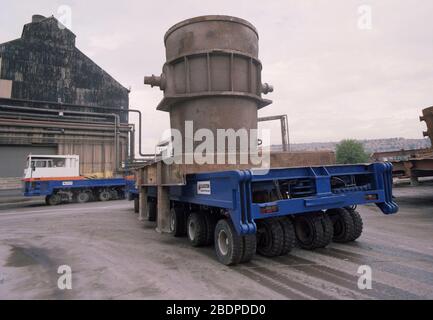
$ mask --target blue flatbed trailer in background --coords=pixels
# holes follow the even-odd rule
[[[50,205],[56,205],[65,202],[70,202],[75,201],[81,203],[87,202],[93,200],[107,201],[108,200],[123,199],[125,196],[125,188],[127,179],[123,178],[88,179],[81,177],[72,177],[68,178],[53,178],[47,179],[41,178],[25,179],[23,180],[24,188],[24,196],[46,196],[46,203]]]
[[[362,234],[362,220],[356,209],[357,205],[376,204],[384,214],[392,214],[398,212],[398,205],[393,201],[392,190],[392,165],[388,163],[374,163],[372,164],[343,165],[291,168],[273,168],[266,171],[256,169],[187,174],[185,185],[169,186],[169,192],[171,212],[170,224],[172,233],[176,236],[187,235],[192,245],[198,246],[215,243],[218,260],[227,265],[249,261],[256,251],[264,256],[275,256],[288,253],[295,244],[295,238],[302,248],[313,249],[326,246],[330,241],[345,242],[353,241]],[[149,220],[157,220],[156,203],[157,186],[147,186],[147,211],[144,216]],[[126,188],[128,199],[135,201],[135,212],[139,211],[139,192],[134,182],[128,181]]]

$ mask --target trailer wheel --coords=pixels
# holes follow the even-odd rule
[[[243,257],[247,258],[243,253],[243,240],[241,236],[237,234],[231,222],[225,219],[220,219],[217,223],[215,227],[214,237],[215,249],[216,254],[219,261],[225,265],[234,265],[239,263]]]
[[[100,201],[106,201],[110,200],[111,196],[109,191],[105,190],[103,190],[99,192],[98,197]]]
[[[240,262],[242,263],[249,262],[253,257],[257,250],[257,238],[256,234],[248,234],[243,236],[242,235],[243,247],[242,256]]]
[[[338,208],[336,209],[332,209],[327,211],[333,223],[333,230],[334,228],[333,237],[333,241],[341,243],[345,243],[351,241],[355,238],[355,229],[354,220],[351,215],[350,211],[344,208]]]
[[[115,200],[121,199],[120,198],[118,191],[115,189],[114,189],[110,191],[110,199]]]
[[[354,226],[354,231],[353,236],[350,241],[353,241],[357,239],[361,236],[363,229],[363,221],[361,216],[358,211],[354,210],[348,210],[353,220]]]
[[[84,203],[89,201],[90,200],[90,196],[88,192],[82,191],[80,191],[76,196],[76,201],[79,203]]]
[[[126,197],[126,193],[124,189],[122,188],[123,189],[119,189],[118,192],[118,199],[125,199]]]
[[[48,195],[45,200],[46,204],[54,206],[55,205],[57,205],[61,203],[61,199],[60,195],[56,194],[51,194],[53,195]]]
[[[203,212],[204,217],[206,225],[206,240],[205,245],[211,245],[214,241],[214,237],[215,227],[217,222],[215,217],[213,216],[211,212]]]
[[[188,216],[187,223],[187,232],[188,238],[192,246],[197,247],[206,245],[207,235],[207,228],[205,219],[203,214],[193,212]]]
[[[268,218],[259,221],[257,227],[258,227],[257,232],[258,241],[257,246],[257,252],[262,255],[268,257],[272,257],[280,255],[283,249],[284,245],[284,234],[283,229],[278,219]]]
[[[327,216],[322,213],[317,213],[313,214],[309,213],[311,214],[306,214],[295,217],[295,231],[299,246],[304,249],[312,250],[313,249],[325,247],[327,245],[331,242],[333,234],[333,228],[332,221]]]
[[[170,229],[172,234],[176,237],[180,237],[185,235],[186,233],[185,219],[185,215],[184,211],[180,208],[172,207],[170,211]]]
[[[134,198],[134,211],[135,213],[139,213],[139,200],[138,198]]]
[[[279,255],[285,255],[289,253],[293,248],[295,246],[296,240],[295,230],[292,221],[287,217],[282,217],[278,219],[283,230],[284,237],[283,242],[283,247],[282,251]]]
[[[325,213],[321,213],[320,215],[324,234],[323,235],[323,239],[321,247],[325,247],[332,241],[334,232],[333,223],[330,217]]]

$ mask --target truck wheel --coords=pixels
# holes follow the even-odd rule
[[[139,213],[139,200],[138,198],[134,198],[134,211],[135,213]]]
[[[333,223],[333,230],[334,228],[333,237],[333,241],[341,243],[345,243],[351,241],[355,238],[355,230],[354,221],[351,214],[349,210],[342,208],[338,208],[336,209],[332,209],[327,211],[327,213],[330,217]]]
[[[60,195],[56,194],[51,194],[53,195],[48,195],[45,200],[46,202],[46,204],[54,206],[55,205],[57,205],[61,203],[61,199]]]
[[[170,229],[172,234],[176,237],[180,237],[185,235],[186,233],[185,218],[184,212],[182,208],[178,208],[174,207],[170,209]]]
[[[253,257],[256,252],[257,248],[257,238],[256,234],[249,234],[242,236],[243,246],[242,256],[240,262],[242,263],[249,262]]]
[[[82,191],[80,192],[76,195],[76,201],[79,203],[84,203],[89,201],[90,200],[90,196],[88,192]]]
[[[237,234],[231,222],[225,219],[220,219],[217,223],[215,227],[214,237],[215,249],[216,254],[219,261],[225,265],[233,265],[238,264],[241,260],[243,256],[243,244],[242,237]]]
[[[299,246],[304,249],[310,250],[324,247],[329,244],[332,239],[333,233],[333,228],[331,220],[327,216],[322,213],[317,213],[313,214],[309,213],[311,214],[306,214],[295,217],[295,231]]]
[[[258,239],[257,248],[257,252],[262,255],[268,257],[272,257],[280,255],[283,249],[284,243],[284,234],[283,229],[278,219],[268,218],[259,221],[257,227],[258,227],[257,232]]]
[[[99,193],[98,197],[100,201],[106,201],[110,200],[111,196],[109,191],[104,190],[100,192]]]
[[[324,230],[324,234],[323,239],[324,237],[323,245],[324,243],[323,247],[327,246],[332,240],[333,238],[334,232],[333,223],[330,217],[325,213],[321,213],[323,230]]]
[[[119,194],[117,190],[114,189],[110,191],[110,199],[112,200],[116,200],[120,199]]]
[[[197,247],[206,245],[207,235],[207,228],[205,219],[203,214],[193,212],[188,216],[187,223],[187,232],[188,238],[192,246]]]
[[[211,245],[214,241],[214,233],[216,224],[216,220],[214,216],[213,216],[211,212],[202,212],[203,216],[204,215],[206,226],[206,241],[205,245]]]
[[[278,219],[278,220],[283,230],[284,237],[283,240],[283,247],[282,251],[279,255],[285,255],[289,253],[293,248],[295,246],[296,240],[295,230],[292,221],[287,217],[282,217]]]
[[[125,199],[126,197],[126,193],[124,189],[121,189],[117,191],[118,197],[118,199]]]
[[[361,236],[363,229],[363,221],[361,216],[358,211],[354,210],[348,210],[353,220],[354,226],[354,231],[353,236],[350,241],[353,241],[357,239]]]

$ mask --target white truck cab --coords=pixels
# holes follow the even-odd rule
[[[79,155],[34,155],[30,154],[27,158],[26,167],[24,170],[24,179],[35,178],[44,178],[67,177],[72,177],[79,176]]]

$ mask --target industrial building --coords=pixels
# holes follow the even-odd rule
[[[83,53],[75,47],[76,36],[72,31],[60,24],[57,18],[34,15],[30,23],[25,24],[20,38],[0,44],[0,182],[0,189],[19,184],[27,154],[76,154],[80,156],[80,174],[109,176],[129,158],[133,156],[133,150],[128,150],[129,139],[133,139],[134,127],[128,124],[129,91]]]

